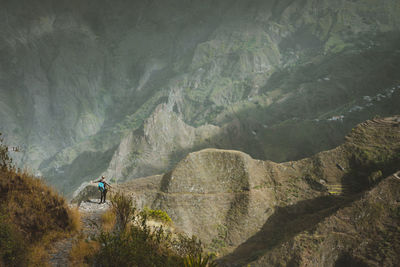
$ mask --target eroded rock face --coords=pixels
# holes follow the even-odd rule
[[[67,194],[76,189],[80,184],[104,173],[118,180],[155,174],[167,171],[190,152],[209,147],[240,150],[258,159],[270,159],[280,162],[299,159],[336,146],[341,143],[344,136],[355,124],[377,114],[386,116],[399,112],[400,87],[398,83],[399,63],[399,5],[397,0],[372,2],[343,0],[334,2],[313,0],[301,1],[217,1],[205,0],[200,2],[177,0],[170,2],[126,1],[60,1],[56,6],[50,1],[37,2],[22,0],[16,4],[8,0],[3,3],[0,27],[0,129],[9,145],[23,147],[22,152],[13,155],[16,161],[29,167]]]
[[[250,179],[258,179],[252,175],[257,170],[250,168],[249,163],[254,160],[247,154],[236,151],[228,151],[212,149],[206,149],[199,152],[191,153],[177,165],[174,169],[163,177],[161,191],[168,193],[198,193],[202,194],[206,193],[222,193],[248,191],[250,186]]]
[[[330,230],[336,224],[330,223],[326,229],[323,220],[338,220],[335,214],[340,209],[347,215],[350,204],[360,213],[359,207],[365,204],[355,202],[384,178],[398,169],[400,142],[400,137],[398,117],[368,121],[358,126],[348,135],[344,144],[332,150],[322,152],[312,157],[297,161],[282,163],[256,160],[242,152],[229,150],[207,149],[189,154],[166,174],[132,180],[115,186],[116,190],[120,190],[131,196],[139,208],[146,206],[164,210],[169,214],[177,228],[200,238],[210,250],[230,254],[221,261],[229,266],[235,263],[245,264],[253,262],[259,267],[282,261],[288,263],[296,256],[293,251],[300,251],[303,263],[313,261],[307,255],[307,250],[303,247],[302,238],[307,235],[308,241],[314,238],[329,238],[317,252],[320,258],[316,259],[320,266],[333,264],[348,249],[352,248],[354,244],[348,240],[343,242],[343,247],[331,246],[335,239]],[[364,230],[372,237],[374,229],[357,229],[360,238]],[[322,231],[315,234],[311,231],[315,226]],[[384,194],[384,189],[373,189]],[[354,229],[348,225],[342,229]],[[386,195],[391,198],[392,194]]]
[[[268,167],[261,162],[256,161],[246,154],[236,151],[231,151],[211,149],[207,149],[191,153],[176,166],[171,172],[164,175],[160,184],[161,191],[159,196],[152,204],[170,213],[172,217],[176,219],[176,224],[186,232],[200,236],[209,244],[220,235],[224,235],[225,242],[231,245],[241,241],[244,236],[258,227],[268,214],[261,211],[267,209],[271,210],[275,201],[275,196],[266,190],[259,192],[249,189],[262,181],[271,185],[271,180],[264,177],[266,170],[272,163],[268,164]],[[250,213],[261,214],[256,217],[249,217]],[[249,225],[242,228],[245,224]]]
[[[157,209],[163,209],[170,215],[177,227],[189,234],[197,235],[210,247],[217,249],[224,247],[234,246],[240,243],[262,225],[265,220],[271,215],[277,202],[277,195],[274,188],[278,178],[283,181],[287,178],[281,178],[281,171],[288,175],[294,175],[294,171],[289,170],[285,167],[275,163],[255,160],[245,153],[234,151],[211,149],[206,149],[198,152],[191,153],[185,158],[170,172],[164,175],[137,179],[118,185],[116,190],[121,190],[132,197],[139,207],[147,206]],[[302,187],[309,187],[302,180],[296,182]],[[308,192],[310,197],[316,192]],[[307,197],[302,192],[300,195]]]
[[[203,141],[216,135],[220,132],[219,127],[212,125],[204,125],[197,128],[187,125],[176,113],[172,111],[170,106],[166,104],[160,104],[146,121],[144,125],[143,135],[138,135],[134,133],[127,134],[122,140],[112,159],[108,168],[104,175],[111,178],[115,176],[115,181],[121,180],[123,181],[130,178],[144,176],[150,174],[158,174],[171,167],[184,156],[184,154],[196,147],[201,147],[206,145]]]
[[[294,264],[301,266],[395,266],[400,259],[398,253],[400,233],[396,229],[399,225],[398,215],[395,214],[399,207],[395,200],[400,192],[400,184],[395,176],[391,175],[384,178],[375,188],[355,198],[351,201],[340,203],[341,199],[325,206],[326,210],[321,210],[312,216],[298,211],[282,210],[277,220],[269,220],[258,234],[254,236],[247,242],[239,246],[234,252],[219,261],[221,266],[270,266]],[[270,238],[274,235],[281,242],[277,246]],[[323,203],[326,199],[318,199],[319,203]],[[288,219],[291,211],[295,215]],[[377,249],[380,247],[386,247],[384,251]],[[279,229],[285,232],[273,232]]]

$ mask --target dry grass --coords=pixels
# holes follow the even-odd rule
[[[46,266],[44,267],[50,266],[49,261],[49,253],[52,249],[52,246],[56,241],[70,236],[71,234],[70,232],[50,231],[43,236],[40,240],[31,245],[29,250],[28,255],[29,266]]]
[[[32,246],[29,251],[28,254],[28,258],[29,266],[36,267],[50,267],[49,260],[49,256],[45,246],[39,245],[37,246]]]
[[[77,266],[82,267],[91,266],[93,263],[95,256],[98,252],[100,248],[100,244],[98,242],[94,241],[89,241],[81,239],[76,242],[72,248],[69,256],[70,266]]]
[[[21,237],[16,247],[14,243],[12,249],[8,249],[5,253],[0,253],[0,265],[13,266],[21,266],[22,261],[29,266],[49,266],[48,261],[49,257],[48,252],[55,241],[61,238],[65,238],[80,229],[80,217],[78,211],[69,209],[65,200],[53,189],[44,184],[42,180],[36,178],[26,171],[21,171],[16,169],[10,165],[4,165],[4,152],[1,160],[2,166],[0,169],[0,211],[5,217],[1,219],[6,225],[0,229],[2,232],[0,237],[5,238],[11,242],[17,237]],[[0,150],[7,152],[4,146],[0,144]],[[0,251],[2,248],[2,242],[0,242]]]
[[[74,208],[72,208],[68,209],[68,212],[71,223],[71,231],[75,232],[79,232],[82,228],[81,215],[78,208],[76,207]]]
[[[188,255],[196,256],[202,253],[202,246],[200,241],[195,237],[189,237],[183,234],[177,235],[174,239],[170,232],[165,230],[164,226],[156,227],[149,226],[147,214],[139,211],[133,204],[130,197],[120,193],[118,193],[111,198],[112,209],[103,216],[103,229],[106,224],[109,228],[116,224],[112,231],[102,231],[97,239],[101,245],[95,258],[101,261],[102,266],[183,266],[184,260]],[[204,265],[191,265],[194,266],[206,266]]]
[[[41,180],[37,179],[26,173],[21,173],[10,171],[0,172],[0,197],[3,201],[3,206],[8,212],[10,218],[24,234],[29,241],[36,241],[50,231],[72,231],[77,223],[74,223],[69,210],[64,199],[57,194],[54,190],[46,186]]]
[[[113,229],[116,223],[116,217],[115,213],[111,210],[108,210],[102,215],[101,219],[102,227],[103,231],[109,232],[110,231]]]
[[[85,236],[81,235],[75,243],[72,248],[69,255],[69,260],[70,266],[77,266],[81,267],[92,266],[95,259],[95,257],[98,253],[100,249],[100,245],[97,241],[89,240],[85,239]],[[114,229],[116,222],[116,217],[115,213],[111,210],[107,210],[106,212],[102,214],[101,219],[101,227],[104,232],[110,232]],[[79,211],[77,210],[73,210],[74,214],[79,218]]]

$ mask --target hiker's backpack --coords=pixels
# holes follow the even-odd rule
[[[105,189],[105,184],[103,182],[99,182],[98,185],[98,187],[100,191],[104,191]]]

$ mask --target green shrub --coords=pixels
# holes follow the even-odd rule
[[[166,212],[161,210],[157,210],[149,209],[148,207],[144,207],[144,208],[141,214],[146,216],[149,218],[166,223],[168,223],[172,222],[171,218],[169,216]]]
[[[195,237],[190,238],[183,234],[172,237],[171,233],[165,230],[162,226],[154,228],[148,225],[148,216],[146,212],[139,212],[133,205],[130,198],[118,192],[111,200],[113,211],[116,212],[117,218],[125,227],[116,228],[114,231],[102,231],[96,240],[100,243],[100,248],[95,258],[96,263],[104,266],[184,266],[185,258],[189,256],[196,257],[202,253],[202,249],[201,242]]]
[[[131,225],[123,232],[102,232],[98,239],[101,245],[100,251],[97,256],[97,262],[101,263],[101,266],[181,266],[182,262],[181,258],[166,246],[167,241],[170,237],[160,228],[155,231],[151,231],[144,223],[143,226],[139,225]]]
[[[208,255],[204,257],[200,254],[196,256],[189,256],[185,258],[184,262],[184,266],[187,267],[216,267],[217,265],[215,261],[213,261],[211,255]]]

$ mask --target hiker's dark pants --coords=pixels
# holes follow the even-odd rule
[[[101,191],[101,199],[100,203],[106,202],[106,195],[108,190],[107,189],[103,189],[105,190]]]

